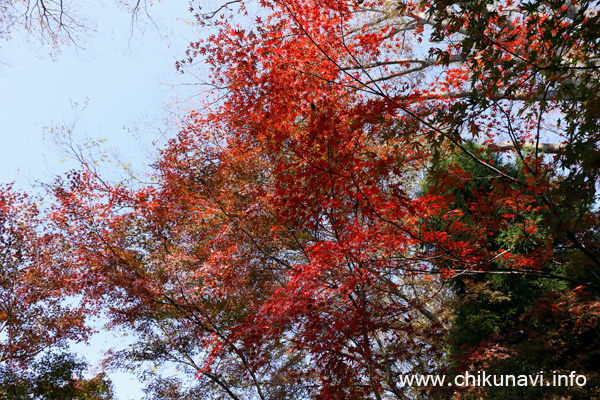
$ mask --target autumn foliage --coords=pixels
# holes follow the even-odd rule
[[[0,188],[0,257],[1,262],[0,283],[0,330],[1,334],[0,347],[0,363],[18,367],[26,366],[39,354],[49,349],[64,346],[69,339],[80,339],[85,336],[85,329],[82,332],[83,310],[65,303],[66,296],[74,294],[69,285],[70,276],[63,260],[60,256],[61,248],[60,238],[57,233],[40,228],[45,224],[34,200],[6,185]]]
[[[114,366],[173,363],[189,374],[183,380],[157,377],[148,390],[157,398],[167,398],[294,399],[402,399],[422,397],[546,398],[558,394],[583,399],[598,393],[600,263],[596,195],[598,173],[598,14],[591,3],[450,2],[324,1],[230,2],[216,12],[194,10],[198,23],[213,35],[190,45],[187,58],[177,65],[184,72],[202,61],[210,72],[206,109],[189,114],[179,134],[166,144],[154,166],[155,184],[139,188],[107,184],[89,165],[55,182],[49,224],[62,240],[40,248],[61,253],[72,284],[85,299],[83,304],[135,333],[138,341],[130,350],[110,355]],[[483,368],[491,372],[533,374],[541,370],[575,370],[588,376],[588,386],[558,393],[541,389],[439,388],[408,387],[398,383],[404,374],[454,374]],[[26,240],[51,240],[24,230]]]

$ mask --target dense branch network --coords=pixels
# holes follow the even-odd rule
[[[87,18],[75,4],[60,0],[36,0],[32,1],[20,0],[9,0],[3,2],[1,6],[2,14],[0,18],[0,38],[9,40],[11,33],[23,30],[42,46],[48,46],[49,50],[59,50],[61,45],[73,45],[80,47],[85,36],[89,36],[94,29],[96,22]],[[118,2],[119,6],[124,6],[132,15],[132,24],[131,28],[133,33],[134,25],[142,13],[148,16],[148,7],[150,3],[146,0],[135,0]]]

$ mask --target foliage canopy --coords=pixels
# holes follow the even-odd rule
[[[186,58],[177,65],[184,72],[202,61],[210,70],[207,109],[190,113],[179,134],[165,145],[155,165],[156,184],[136,188],[108,184],[86,165],[55,182],[48,225],[58,252],[72,292],[83,295],[85,306],[108,315],[113,326],[125,326],[140,339],[130,350],[112,354],[111,364],[132,368],[169,363],[187,374],[182,379],[157,377],[148,387],[148,398],[281,399],[367,399],[552,397],[590,398],[598,394],[600,260],[596,192],[599,173],[599,16],[594,2],[549,1],[417,2],[313,0],[264,0],[254,5],[241,0],[229,2],[214,12],[193,10],[200,25],[214,34],[191,44]],[[584,373],[589,380],[585,388],[418,388],[400,384],[406,374],[454,374],[483,368],[495,373],[534,374],[543,369]],[[235,23],[251,11],[257,17],[245,27]]]

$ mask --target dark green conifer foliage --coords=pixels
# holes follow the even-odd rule
[[[453,374],[483,370],[489,375],[533,375],[544,371],[546,380],[552,378],[551,370],[567,373],[574,371],[587,377],[586,387],[545,387],[528,385],[524,387],[481,387],[467,389],[463,395],[468,398],[505,399],[538,399],[557,398],[588,399],[598,395],[600,386],[598,366],[594,360],[600,359],[600,325],[594,300],[598,299],[598,270],[582,259],[581,254],[565,246],[569,241],[556,222],[556,215],[544,207],[543,198],[538,198],[520,213],[498,207],[483,220],[477,211],[488,196],[504,187],[506,191],[520,191],[518,184],[499,175],[462,153],[456,153],[433,166],[424,182],[422,191],[436,194],[450,200],[450,209],[460,210],[453,219],[443,218],[449,210],[445,209],[439,216],[423,223],[429,229],[445,230],[456,235],[455,239],[472,242],[478,239],[486,251],[499,254],[506,250],[514,254],[535,257],[544,249],[551,249],[552,255],[543,266],[542,272],[509,269],[501,257],[478,269],[465,270],[447,260],[436,265],[441,270],[454,270],[454,277],[449,281],[456,298],[452,305],[454,317],[448,340],[448,363]],[[486,148],[470,143],[468,149],[509,176],[521,181],[527,180],[527,171],[520,162],[504,162],[500,156]],[[583,221],[594,205],[582,199],[575,204],[570,196],[564,195],[559,212],[569,213]],[[450,225],[456,220],[475,229],[453,233]],[[457,174],[463,178],[446,185],[449,174]],[[482,232],[481,226],[486,226],[487,238],[476,238],[472,236]],[[580,233],[590,239],[589,228],[582,224]],[[524,230],[523,226],[532,226],[536,229]],[[558,176],[547,179],[564,179]]]

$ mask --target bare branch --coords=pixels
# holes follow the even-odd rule
[[[557,154],[563,151],[566,147],[566,143],[547,143],[525,142],[521,143],[516,146],[512,141],[500,141],[495,144],[496,149],[500,151],[503,150],[509,150],[517,148],[527,150],[536,150],[547,153],[552,154]]]
[[[401,59],[380,61],[377,61],[372,63],[360,65],[355,64],[343,68],[343,70],[358,70],[374,68],[382,66],[393,65],[420,64],[423,68],[429,66],[434,65],[440,62],[432,58],[405,58]],[[464,58],[461,56],[454,56],[449,59],[450,63],[464,62]],[[406,71],[411,71],[412,73],[412,68]],[[403,73],[405,71],[402,71],[397,74]]]

